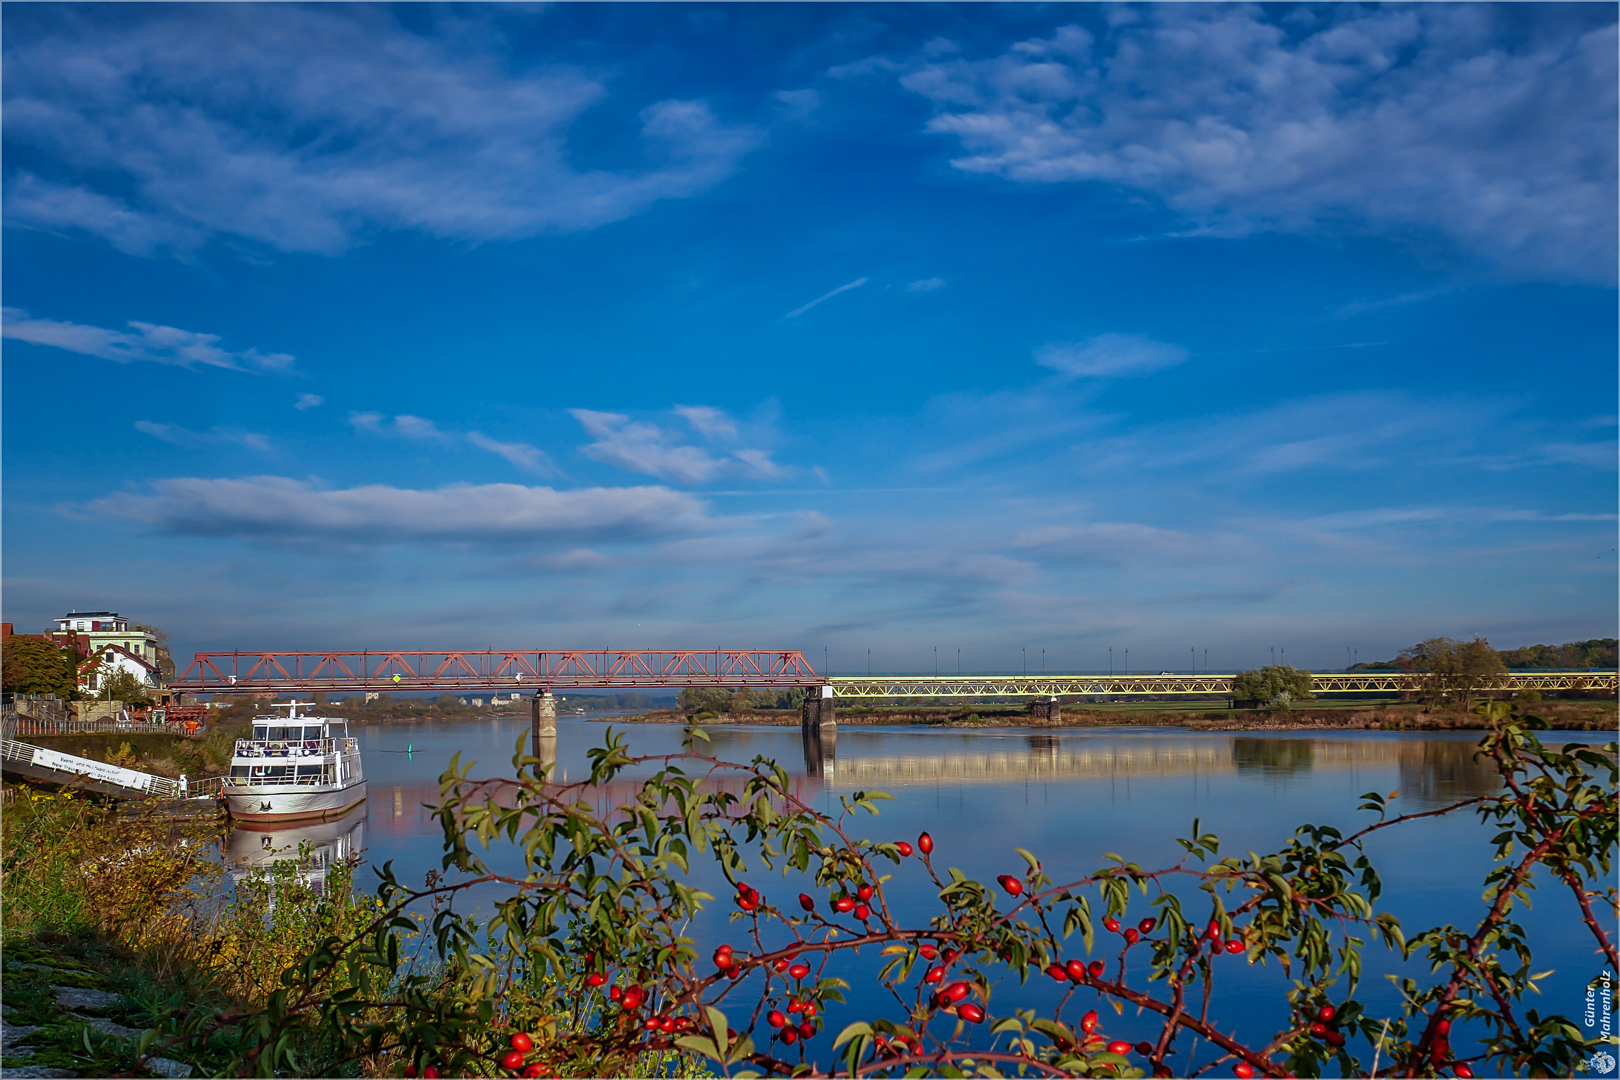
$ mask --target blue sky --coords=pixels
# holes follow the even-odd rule
[[[1319,668],[1384,656],[1427,635],[1485,633],[1500,647],[1614,634],[1616,622],[1616,25],[1613,5],[1290,7],[1016,5],[112,6],[31,4],[4,9],[4,618],[32,630],[69,608],[112,608],[169,628],[181,653],[204,648],[797,647],[842,669],[914,670],[1015,668],[1098,669],[1130,648],[1132,669],[1247,667],[1271,655]]]

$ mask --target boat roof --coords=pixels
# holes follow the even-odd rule
[[[284,723],[291,720],[312,721],[336,721],[347,722],[347,718],[332,716],[322,716],[306,712],[301,714],[297,710],[301,707],[313,707],[315,702],[306,702],[293,701],[270,704],[270,709],[288,709],[289,713],[285,717],[276,715],[263,715],[254,717],[254,722],[265,721],[278,721]]]

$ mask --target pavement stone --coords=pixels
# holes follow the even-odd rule
[[[111,1008],[119,1002],[120,998],[118,994],[90,989],[59,986],[54,988],[57,1003],[70,1010],[76,1009],[103,1010]]]

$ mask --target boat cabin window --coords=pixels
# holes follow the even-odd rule
[[[232,766],[230,770],[230,775],[234,778],[245,778],[249,776],[249,766]]]
[[[328,725],[330,738],[347,738],[346,722],[333,722]]]
[[[296,769],[296,780],[300,783],[316,783],[320,782],[323,770],[323,765],[298,765]]]
[[[264,740],[268,738],[268,727],[263,725],[255,725],[253,729],[253,740]]]
[[[306,741],[319,741],[322,737],[321,727],[318,725],[304,727],[302,737]]]

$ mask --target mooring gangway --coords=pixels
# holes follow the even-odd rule
[[[215,794],[221,789],[222,777],[190,780],[184,777],[177,780],[65,753],[12,738],[16,724],[15,716],[7,716],[3,725],[4,734],[0,736],[0,767],[5,772],[28,779],[124,797],[143,797],[167,799],[181,799]]]

